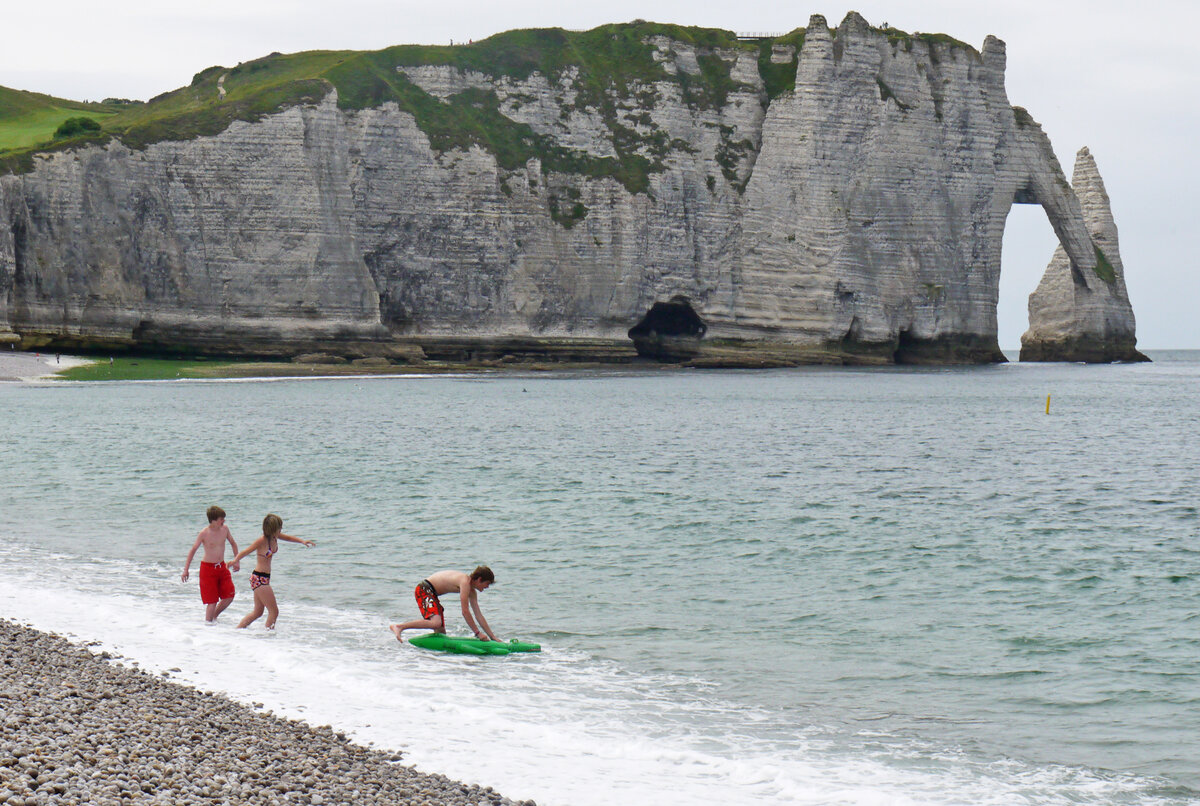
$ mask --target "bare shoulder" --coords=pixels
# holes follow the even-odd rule
[[[460,591],[463,589],[463,585],[469,581],[468,575],[462,572],[448,569],[439,571],[429,576],[428,580],[440,594],[453,590]]]

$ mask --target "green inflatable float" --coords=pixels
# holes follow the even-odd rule
[[[409,639],[410,644],[424,649],[459,654],[482,655],[506,655],[517,652],[541,652],[541,647],[537,644],[522,642],[515,639],[509,642],[486,641],[475,638],[465,638],[449,636],[443,633],[433,632]]]

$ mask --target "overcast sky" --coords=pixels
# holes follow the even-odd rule
[[[1141,348],[1200,348],[1200,276],[1195,190],[1200,175],[1194,146],[1200,127],[1200,61],[1192,54],[1200,24],[1200,4],[1193,0],[1008,0],[1001,4],[939,0],[901,0],[805,5],[767,0],[697,3],[678,0],[616,0],[596,5],[479,0],[446,4],[397,0],[214,0],[182,6],[160,0],[125,0],[115,5],[79,0],[59,0],[49,5],[7,4],[0,57],[0,85],[84,101],[115,97],[144,99],[190,83],[193,74],[212,65],[230,66],[274,52],[326,49],[374,49],[405,43],[431,44],[482,38],[508,29],[557,26],[578,29],[635,18],[748,32],[782,33],[807,24],[810,13],[824,14],[833,27],[853,8],[875,26],[886,22],[905,31],[947,33],[980,49],[988,33],[1008,43],[1007,91],[1011,103],[1027,108],[1049,136],[1069,179],[1078,148],[1091,147],[1111,198]],[[1027,325],[1026,303],[1057,243],[1041,207],[1014,206],[1006,229],[999,310],[1001,347],[1015,347]]]

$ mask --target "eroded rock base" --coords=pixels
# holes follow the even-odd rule
[[[1105,340],[1090,338],[1072,338],[1054,341],[1033,341],[1023,343],[1020,353],[1020,362],[1072,362],[1095,363],[1126,363],[1151,361],[1148,357],[1135,348],[1136,339]]]

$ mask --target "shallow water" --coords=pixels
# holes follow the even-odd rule
[[[179,668],[178,678],[406,752],[411,763],[547,804],[668,803],[1193,803],[1200,799],[1199,561],[1195,485],[1200,424],[1200,355],[1176,352],[1139,366],[1023,365],[962,369],[812,370],[234,382],[0,385],[3,437],[0,614],[110,646],[153,670]],[[205,628],[195,587],[177,576],[208,504],[222,504],[238,542],[252,540],[266,511],[282,514],[287,532],[319,541],[316,550],[284,545],[272,578],[283,607],[277,634],[232,629],[250,601],[242,570],[238,598],[219,626]],[[497,634],[542,642],[544,654],[498,660],[441,656],[395,645],[386,623],[416,617],[411,588],[432,570],[490,563],[499,582],[479,599]],[[448,601],[452,632],[463,620]]]

